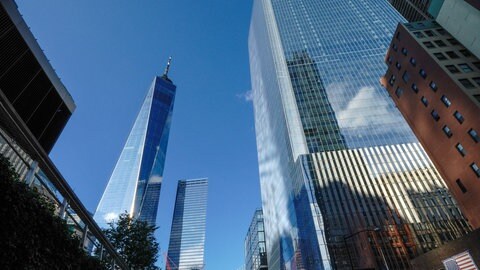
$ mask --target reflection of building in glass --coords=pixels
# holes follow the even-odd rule
[[[171,270],[204,270],[204,251],[206,222],[208,180],[205,178],[202,179],[180,180],[178,183],[176,199],[172,223],[168,252],[166,261],[166,269]]]
[[[162,180],[172,114],[176,87],[167,76],[169,65],[162,77],[155,77],[120,156],[95,213],[95,219],[102,227],[125,211],[136,217],[153,225],[155,224]]]
[[[265,238],[265,232],[263,218],[263,213],[261,209],[257,209],[255,212],[246,237],[245,242],[245,270],[264,270],[268,269],[267,262],[267,258]]]
[[[395,9],[399,12],[409,21],[419,21],[427,19],[431,19],[433,17],[427,12],[432,2],[438,2],[438,0],[433,0],[435,1],[429,0],[388,0]]]
[[[383,56],[388,47],[397,23],[404,20],[387,1],[289,0],[255,0],[249,38],[250,61],[261,188],[269,269],[349,269],[353,267],[384,267],[382,253],[390,268],[409,268],[409,259],[453,238],[457,238],[469,229],[447,192],[442,180],[411,131],[377,80],[384,71]],[[439,204],[422,207],[411,202],[411,194],[424,194],[425,199],[434,199]],[[342,238],[363,230],[369,232],[347,239],[356,249],[347,250]],[[362,246],[364,238],[378,243]],[[348,259],[348,250],[352,255],[352,264]]]

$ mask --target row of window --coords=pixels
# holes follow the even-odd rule
[[[438,28],[440,29],[435,29],[435,31],[432,30],[418,31],[413,32],[414,35],[418,38],[424,38],[427,36],[432,37],[437,36],[437,33],[443,36],[447,35],[448,34],[446,30],[442,28]]]

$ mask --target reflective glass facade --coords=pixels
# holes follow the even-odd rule
[[[173,217],[167,258],[166,269],[177,270],[204,270],[204,249],[205,241],[206,219],[207,202],[208,180],[204,179],[179,180],[178,185],[176,199]]]
[[[263,213],[261,209],[257,209],[255,212],[246,237],[245,242],[245,270],[268,270],[267,259],[266,247],[265,238],[265,229],[264,224]]]
[[[409,259],[469,230],[446,189],[445,185],[408,126],[378,81],[385,69],[383,60],[397,23],[404,20],[387,1],[360,0],[356,1],[318,0],[254,0],[249,40],[250,63],[262,199],[265,223],[269,269],[349,269],[353,267],[385,268],[382,256],[386,258],[389,268],[407,269]],[[391,244],[387,239],[392,236],[386,232],[392,229],[397,230],[400,243]],[[363,230],[367,231],[349,239],[353,248],[347,249],[342,238]],[[424,198],[433,198],[444,203],[419,204]],[[445,236],[439,227],[446,227],[450,236]],[[439,225],[426,228],[422,227],[425,222]],[[418,235],[429,234],[428,241]]]
[[[166,153],[176,88],[176,87],[165,75],[161,77],[155,77],[124,147],[98,206],[94,217],[100,226],[104,226],[120,214],[126,211],[132,215],[153,225],[155,224]]]

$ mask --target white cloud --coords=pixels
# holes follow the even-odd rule
[[[247,102],[251,102],[253,99],[253,94],[252,90],[248,90],[248,91],[242,93],[236,94],[236,97],[242,99],[243,99]]]

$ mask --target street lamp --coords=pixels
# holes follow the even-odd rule
[[[350,255],[346,240],[354,236],[363,232],[373,232],[377,233],[377,232],[381,231],[381,229],[377,227],[376,227],[372,229],[365,229],[361,230],[349,235],[344,236],[344,239],[343,237],[345,248],[346,248],[349,261],[351,268],[352,270],[353,268],[353,264],[352,259]],[[388,263],[387,265],[386,259],[383,252],[381,247],[379,247],[380,253],[382,257],[384,264],[387,270],[389,270]],[[374,233],[374,241],[376,246],[378,246],[376,239],[376,235]]]

